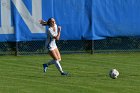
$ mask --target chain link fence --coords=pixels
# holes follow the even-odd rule
[[[95,53],[109,53],[116,52],[114,53],[119,52],[140,52],[140,38],[136,37],[119,37],[115,38],[108,38],[104,40],[102,40],[94,41],[94,47],[93,45]]]
[[[57,44],[59,49],[62,54],[77,53],[89,53],[87,54],[101,53],[124,52],[139,52],[140,50],[140,38],[134,37],[118,37],[116,38],[109,38],[101,40],[63,40],[57,41]],[[34,55],[47,54],[48,51],[45,46],[45,40],[40,40],[38,41],[34,41],[12,42],[0,42],[0,55],[17,55],[15,56],[22,55]]]

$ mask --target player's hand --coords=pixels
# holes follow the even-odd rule
[[[60,33],[61,30],[61,26],[58,26],[58,30]]]

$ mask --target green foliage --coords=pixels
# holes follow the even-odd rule
[[[140,53],[130,54],[126,53],[128,54],[98,54],[90,55],[86,54],[70,55],[72,54],[66,55],[62,55],[62,59],[63,59],[61,63],[63,67],[64,70],[70,73],[70,76],[66,77],[61,76],[54,66],[50,66],[47,73],[43,73],[42,66],[42,64],[47,62],[47,60],[51,59],[48,55],[44,56],[0,56],[0,93],[139,93],[140,89],[140,61],[139,63],[140,57]],[[120,72],[120,76],[116,79],[111,79],[108,75],[109,70],[113,68],[115,68]]]

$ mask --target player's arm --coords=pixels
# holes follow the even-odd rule
[[[47,22],[43,20],[39,20],[40,24],[41,24],[45,26],[47,25]]]
[[[60,33],[61,29],[61,28],[62,27],[58,26],[58,33],[56,34],[53,30],[49,28],[49,30],[48,30],[51,37],[52,37],[57,40],[59,40],[60,36],[61,31]]]
[[[61,30],[61,26],[58,26],[58,32],[57,36],[53,37],[57,40],[61,39],[60,38]]]

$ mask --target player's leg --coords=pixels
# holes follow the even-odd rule
[[[57,68],[60,73],[64,73],[64,71],[62,69],[61,65],[59,61],[60,58],[57,54],[57,53],[56,49],[53,50],[49,52],[51,53],[49,53],[54,60],[56,68]]]
[[[58,60],[58,57],[55,50],[56,49],[49,51],[49,55],[54,59],[52,60]]]
[[[61,56],[59,51],[57,47],[55,50],[59,61],[61,61]]]
[[[48,68],[48,66],[56,63],[55,60],[59,59],[58,58],[56,54],[54,49],[56,48],[50,48],[49,51],[49,55],[54,59],[52,60],[51,60],[46,64],[47,63],[43,64],[44,72],[46,72]]]
[[[49,54],[53,59],[53,60],[47,64],[43,64],[43,67],[45,65],[44,71],[45,73],[47,69],[49,65],[50,64],[55,64],[56,67],[61,74],[62,75],[66,75],[68,74],[63,71],[60,63],[59,60],[61,60],[61,56],[57,48],[56,48],[54,49],[50,51],[49,50]]]
[[[56,62],[56,66],[60,72],[62,76],[63,75],[67,75],[69,74],[63,71],[60,63],[61,59],[61,56],[59,51],[57,47],[55,50],[55,51],[58,58],[58,60]]]
[[[54,60],[55,61],[54,59],[50,60],[49,60],[47,64],[47,66],[49,66],[55,64]]]
[[[56,64],[56,61],[58,58],[56,54],[54,48],[53,50],[49,50],[49,54],[53,59],[48,62],[47,64],[43,64],[44,72],[46,72],[49,65]]]

